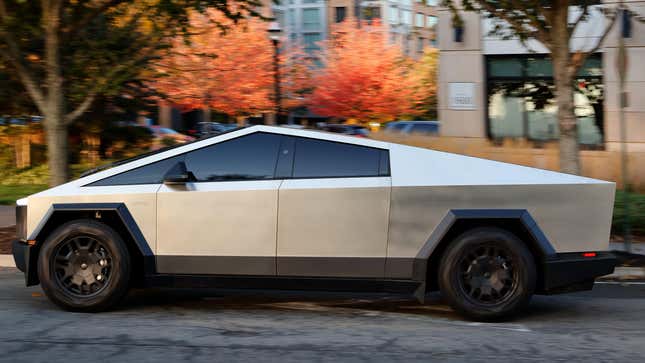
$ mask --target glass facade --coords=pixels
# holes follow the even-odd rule
[[[559,134],[557,115],[557,108],[554,95],[555,91],[553,82],[551,60],[545,56],[519,56],[513,57],[490,56],[486,58],[487,68],[488,131],[491,138],[522,137],[532,140],[545,141],[557,139]],[[603,107],[602,60],[599,54],[589,58],[584,67],[579,73],[575,83],[574,103],[578,124],[579,142],[584,145],[597,146],[603,143]]]

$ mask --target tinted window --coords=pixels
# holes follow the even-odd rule
[[[130,185],[141,184],[159,184],[163,182],[163,178],[167,171],[175,165],[183,156],[178,156],[163,160],[112,176],[95,182],[88,185],[90,186]]]
[[[273,179],[280,145],[281,136],[267,133],[255,133],[250,135],[244,136],[190,152],[185,155],[185,162],[188,170],[193,173],[198,181],[254,180],[263,179]]]
[[[379,171],[381,150],[368,147],[311,139],[298,138],[296,144],[293,176],[297,178],[338,177],[379,176]]]

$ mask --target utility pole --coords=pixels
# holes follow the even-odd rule
[[[630,15],[622,0],[621,0],[619,6],[620,26],[618,45],[617,65],[619,77],[620,99],[620,109],[619,116],[621,144],[621,175],[623,186],[623,207],[624,211],[623,230],[624,243],[626,252],[631,252],[631,238],[629,184],[628,173],[627,129],[625,117],[625,109],[628,105],[628,95],[625,89],[625,83],[628,64],[628,56],[625,47],[625,38],[631,37]]]

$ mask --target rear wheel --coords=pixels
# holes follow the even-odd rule
[[[43,244],[38,261],[38,272],[41,285],[47,296],[55,303],[66,310],[81,311],[98,311],[107,309],[115,305],[127,292],[130,273],[130,260],[127,247],[120,236],[111,227],[92,220],[76,220],[65,224],[54,231]]]
[[[503,229],[486,227],[467,231],[455,239],[442,258],[439,269],[439,285],[442,295],[454,309],[466,316],[478,320],[494,320],[512,316],[527,305],[535,289],[536,269],[533,256],[523,242],[513,234]]]

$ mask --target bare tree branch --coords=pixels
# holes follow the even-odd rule
[[[574,51],[574,55],[572,57],[572,71],[575,75],[584,64],[590,55],[596,52],[600,49],[609,33],[610,33],[616,22],[619,17],[618,14],[619,9],[617,6],[610,15],[606,16],[609,20],[609,24],[606,26],[604,31],[595,45],[590,49],[586,51],[580,50]]]
[[[529,38],[534,38],[543,44],[546,48],[550,49],[550,45],[551,41],[549,33],[537,19],[530,20],[530,24],[525,24],[514,17],[508,12],[498,8],[491,3],[482,1],[477,3],[481,6],[481,10],[483,10],[497,18],[505,21],[513,28],[518,35],[525,34]]]
[[[116,6],[121,4],[127,2],[126,0],[108,0],[97,6],[93,10],[89,12],[83,17],[73,22],[61,30],[69,38],[85,27],[97,17],[109,9]]]
[[[43,92],[38,86],[32,73],[28,66],[24,64],[21,58],[21,52],[16,41],[6,29],[6,25],[5,25],[8,15],[4,1],[5,0],[0,0],[0,35],[7,47],[4,49],[0,48],[0,56],[10,63],[14,66],[18,75],[25,87],[27,91],[34,101],[37,107],[42,111],[45,106],[45,100]]]
[[[86,96],[73,111],[64,116],[64,122],[68,125],[72,123],[88,110],[98,95],[102,93],[110,82],[111,81],[130,69],[136,64],[145,60],[154,54],[157,48],[148,48],[150,49],[140,51],[140,53],[135,57],[124,63],[113,68],[100,80],[95,80],[94,84],[87,92]]]
[[[580,14],[576,20],[575,22],[570,25],[570,30],[569,34],[570,38],[573,35],[579,24],[587,19],[589,15],[589,8],[588,4],[585,4]]]

